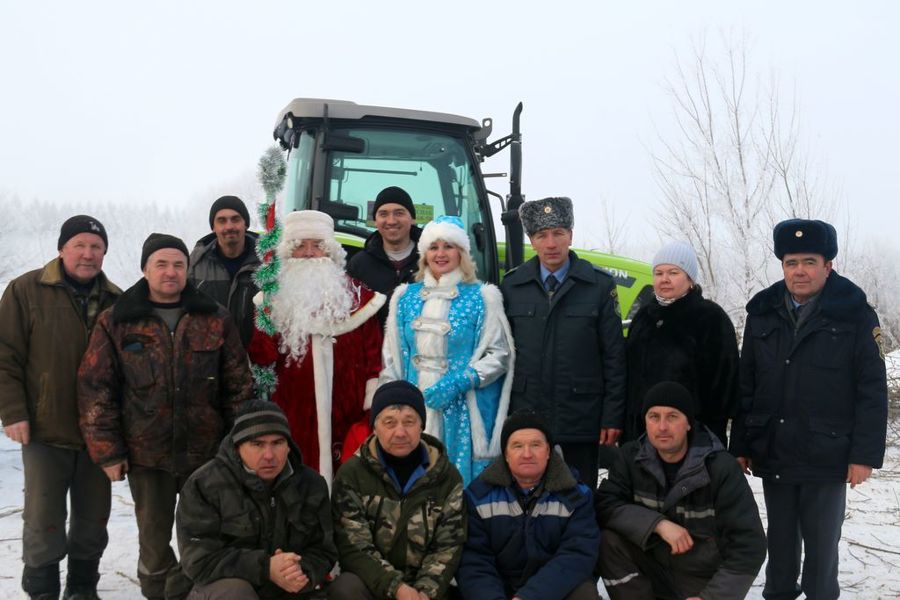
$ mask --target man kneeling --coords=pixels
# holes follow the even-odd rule
[[[647,393],[642,406],[647,433],[624,446],[607,478],[600,485],[596,500],[598,521],[602,529],[599,569],[611,600],[647,598],[694,598],[741,599],[745,597],[765,558],[766,540],[754,497],[736,459],[726,452],[716,436],[694,419],[694,399],[686,388],[674,381],[655,384]]]
[[[553,449],[550,428],[538,413],[526,410],[514,413],[507,418],[501,431],[501,444],[505,455],[491,464],[466,490],[469,533],[457,577],[463,597],[482,600],[503,600],[510,598],[525,600],[585,600],[600,599],[592,572],[597,558],[599,532],[595,520],[590,487],[577,482],[571,470]]]
[[[303,464],[299,451],[291,439],[289,425],[283,412],[275,403],[251,399],[240,412],[229,435],[222,441],[217,456],[196,471],[184,485],[175,515],[182,570],[194,583],[189,600],[283,599],[307,596],[322,585],[336,558],[327,486],[323,478]]]

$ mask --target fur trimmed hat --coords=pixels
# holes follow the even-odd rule
[[[572,229],[574,225],[574,218],[572,201],[567,197],[550,197],[534,201],[524,202],[519,208],[519,216],[527,235],[531,236],[542,229],[557,228]]]
[[[83,233],[91,233],[100,237],[104,243],[104,255],[108,249],[108,240],[106,230],[100,221],[88,215],[76,215],[68,219],[62,224],[58,241],[58,250],[61,250],[68,240],[77,235]]]
[[[309,210],[289,212],[284,218],[282,223],[283,229],[280,245],[293,245],[300,241],[307,239],[324,240],[334,240],[334,222],[331,216],[321,211]]]
[[[418,252],[423,256],[433,242],[440,240],[453,244],[456,247],[463,250],[468,254],[470,251],[470,240],[467,234],[462,220],[457,216],[444,215],[437,218],[426,225],[423,230],[418,243]]]
[[[785,254],[802,253],[821,254],[827,262],[837,256],[838,248],[836,229],[830,224],[820,220],[790,219],[778,223],[773,229],[774,253],[779,260],[783,259]]]
[[[149,258],[152,254],[161,249],[170,248],[177,250],[184,254],[188,263],[190,254],[185,244],[180,238],[167,234],[155,233],[151,233],[147,238],[142,246],[141,261],[140,266],[143,271]]]
[[[657,266],[666,264],[675,266],[685,272],[691,280],[696,283],[698,281],[699,271],[698,263],[695,252],[689,243],[682,241],[671,241],[664,245],[656,254],[653,259],[652,268],[656,269]]]
[[[216,214],[221,210],[226,209],[231,209],[238,213],[244,220],[246,227],[250,227],[250,218],[248,210],[244,202],[239,197],[230,195],[219,197],[212,205],[209,214],[209,220],[210,228],[213,229]]]

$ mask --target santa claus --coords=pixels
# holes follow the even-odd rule
[[[284,218],[282,239],[276,249],[281,263],[277,291],[271,299],[271,318],[277,332],[273,337],[257,330],[248,349],[251,362],[261,366],[273,365],[277,381],[272,399],[283,409],[289,421],[292,437],[301,450],[305,463],[314,468],[330,483],[340,460],[342,443],[350,427],[363,419],[371,403],[381,365],[382,332],[376,314],[386,301],[385,295],[371,291],[344,271],[346,253],[334,236],[334,224],[331,217],[319,211],[304,210],[290,213]]]

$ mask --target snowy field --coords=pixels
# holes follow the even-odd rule
[[[848,504],[841,545],[840,579],[844,598],[900,598],[900,444],[900,423],[893,423],[888,435],[892,442],[884,469],[877,471],[866,484],[848,492]],[[22,471],[19,447],[0,433],[0,563],[0,598],[25,598],[20,586],[21,568],[21,551]],[[110,542],[101,564],[100,596],[106,600],[123,600],[141,598],[136,577],[137,551],[137,534],[131,497],[126,482],[116,482],[112,488],[113,499],[110,526]],[[755,478],[750,479],[765,523],[765,514],[761,486]],[[761,574],[748,598],[761,598],[762,580]]]

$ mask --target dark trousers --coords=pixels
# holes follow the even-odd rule
[[[599,456],[599,448],[597,442],[567,442],[563,443],[559,443],[565,461],[569,466],[574,468],[578,471],[581,481],[587,485],[592,489],[596,489],[598,484]]]
[[[667,557],[670,551],[668,544],[663,543],[644,550],[614,531],[604,529],[601,533],[600,553],[598,567],[605,587],[612,600],[630,600],[648,598],[656,598],[662,600],[680,600],[686,597],[695,596],[706,586],[708,580],[691,574],[671,569]]]
[[[167,471],[132,465],[128,473],[128,481],[134,503],[138,530],[139,552],[138,577],[143,595],[148,598],[164,598],[166,594],[166,582],[169,577],[182,577],[174,552],[170,544],[175,515],[177,496],[184,481]]]
[[[802,591],[809,600],[829,600],[839,597],[838,572],[838,548],[846,503],[846,483],[840,482],[793,484],[781,484],[766,478],[763,483],[768,522],[768,559],[763,597],[770,600],[794,600]],[[798,587],[798,577],[801,572],[801,548],[803,552],[802,577]]]
[[[84,587],[96,585],[97,567],[108,541],[107,526],[111,506],[110,482],[102,470],[93,463],[85,450],[73,450],[32,442],[21,447],[24,470],[23,549],[24,574],[22,587],[29,593],[52,592],[59,589],[58,564],[68,554],[70,578],[75,571],[84,581],[75,582]],[[73,563],[77,563],[81,566],[73,570]],[[71,508],[70,512],[67,507],[67,495]]]
[[[327,587],[327,596],[329,600],[377,600],[360,577],[350,572],[343,572]],[[457,599],[460,598],[457,588],[451,586],[447,594],[443,600]]]

